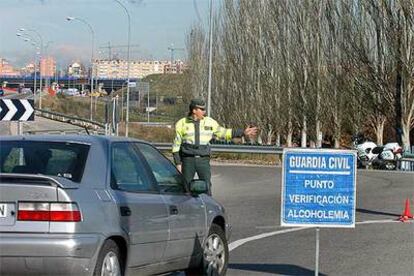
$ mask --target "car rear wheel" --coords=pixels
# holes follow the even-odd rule
[[[210,229],[208,236],[206,239],[203,249],[203,257],[199,267],[187,271],[187,275],[203,275],[214,276],[218,275],[220,276],[225,275],[227,270],[229,253],[228,248],[228,244],[226,239],[225,234],[222,229],[219,225],[213,224]]]
[[[96,266],[95,265],[94,276],[119,276],[123,275],[123,270],[121,266],[120,253],[118,245],[112,240],[106,240],[99,254]]]

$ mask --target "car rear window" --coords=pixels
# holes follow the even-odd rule
[[[54,176],[61,176],[76,182],[80,182],[83,174],[86,161],[90,146],[89,145],[65,142],[49,142],[27,141],[2,141],[0,144],[0,173],[40,174]]]

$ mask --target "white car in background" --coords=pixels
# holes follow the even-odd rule
[[[79,90],[76,88],[69,88],[67,89],[63,89],[61,93],[64,95],[69,96],[79,96],[80,94]]]

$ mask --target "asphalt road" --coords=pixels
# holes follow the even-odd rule
[[[273,167],[230,165],[219,164],[212,167],[213,196],[225,206],[233,228],[230,244],[230,259],[228,275],[314,275],[315,263],[315,228],[280,228],[280,210],[281,168]],[[319,268],[320,275],[414,275],[414,222],[404,223],[395,221],[403,211],[405,198],[409,198],[414,205],[414,173],[360,170],[357,177],[357,200],[356,229],[347,229],[323,228],[320,232],[320,245]],[[36,117],[37,123],[26,122],[24,128],[28,129],[37,125],[36,129],[71,129],[75,127]],[[0,125],[0,135],[7,135],[9,123],[3,121]]]
[[[281,168],[271,167],[263,167],[216,165],[212,169],[213,196],[224,205],[233,227],[233,232],[230,242],[230,261],[228,275],[314,275],[316,230],[312,228],[280,228],[280,208]],[[320,242],[319,271],[320,275],[414,275],[414,222],[404,223],[395,221],[403,211],[405,199],[410,197],[413,204],[414,196],[414,173],[374,171],[360,170],[357,177],[357,200],[356,227],[352,229],[324,228],[320,229]]]
[[[78,134],[79,132],[83,132],[83,128],[77,126],[48,119],[37,116],[35,116],[35,122],[32,121],[22,122],[23,125],[22,129],[24,134],[32,133],[43,134],[41,133],[58,134],[62,134],[62,132],[69,134]],[[0,135],[6,135],[17,134],[17,122],[6,122],[0,121]]]

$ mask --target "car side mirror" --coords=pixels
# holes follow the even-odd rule
[[[205,193],[207,194],[209,189],[208,185],[206,181],[197,179],[198,180],[193,180],[191,181],[189,186],[191,194],[197,195]]]

